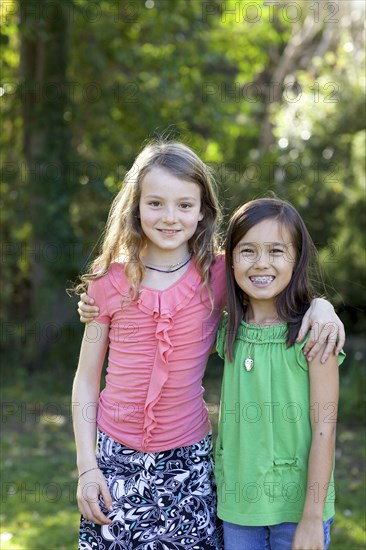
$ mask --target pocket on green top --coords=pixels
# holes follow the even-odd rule
[[[277,458],[273,460],[272,466],[265,476],[264,489],[265,494],[270,498],[281,497],[288,502],[296,502],[302,498],[304,489],[301,485],[300,480],[300,473],[301,469],[299,465],[299,460],[295,457]]]
[[[273,464],[274,468],[278,467],[291,468],[297,466],[298,460],[297,458],[276,458],[278,459],[274,459]]]

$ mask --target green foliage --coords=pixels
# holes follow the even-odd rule
[[[296,159],[296,165],[303,167],[298,172],[298,176],[286,182],[286,194],[299,208],[320,251],[320,255],[327,278],[328,295],[337,306],[345,310],[344,317],[352,332],[361,332],[366,327],[364,314],[366,298],[365,286],[361,284],[365,271],[365,267],[366,223],[364,212],[366,211],[364,167],[365,133],[363,121],[364,105],[363,52],[358,52],[359,66],[352,63],[354,51],[347,51],[352,43],[345,41],[351,38],[344,35],[341,40],[336,54],[330,53],[322,60],[316,59],[317,75],[316,80],[306,71],[299,71],[298,80],[302,93],[298,102],[285,104],[282,109],[273,115],[277,136],[289,141],[278,160],[290,164],[292,159]]]
[[[78,514],[71,486],[75,480],[74,451],[67,405],[82,327],[76,319],[75,305],[63,292],[69,281],[84,271],[102,231],[112,197],[146,139],[163,134],[185,141],[215,169],[226,217],[238,204],[271,191],[293,202],[303,216],[320,251],[330,297],[342,313],[348,332],[356,335],[366,328],[365,251],[364,108],[364,39],[362,35],[362,2],[280,2],[168,0],[116,2],[17,0],[3,4],[1,110],[3,120],[0,144],[3,153],[0,192],[2,211],[2,300],[0,311],[7,362],[13,368],[3,401],[15,407],[17,413],[6,418],[1,441],[7,458],[3,465],[3,475],[17,494],[3,497],[2,549],[49,548],[50,529],[59,550],[71,548],[76,541]],[[364,349],[352,340],[341,374],[340,419],[345,426],[339,431],[337,466],[338,485],[337,522],[333,532],[333,549],[365,547],[361,466],[364,450],[360,425],[364,418]],[[205,383],[212,422],[216,425],[221,373],[211,362]],[[52,487],[37,503],[32,492],[22,499],[22,484],[32,480],[30,488],[56,483],[63,489],[62,498],[52,503]],[[22,412],[35,406],[44,411],[22,420]],[[33,367],[33,374],[24,371],[23,366]]]
[[[226,215],[242,202],[272,192],[293,202],[301,212],[320,251],[326,273],[329,296],[344,313],[347,325],[354,333],[363,330],[366,293],[363,285],[364,249],[364,183],[363,68],[364,60],[362,33],[356,11],[340,21],[343,11],[332,15],[324,2],[311,4],[298,0],[296,14],[284,3],[239,1],[217,2],[173,1],[157,0],[148,6],[142,2],[79,1],[53,4],[67,23],[59,28],[50,10],[42,11],[43,2],[37,2],[36,18],[27,15],[20,22],[20,4],[14,1],[3,31],[4,99],[2,109],[5,125],[0,140],[6,154],[2,185],[4,253],[4,288],[1,318],[13,322],[12,333],[23,332],[22,322],[57,317],[62,292],[68,280],[73,280],[91,258],[107,217],[110,201],[145,140],[160,133],[188,142],[215,170]],[[19,46],[34,41],[51,54],[44,67],[48,81],[35,80],[39,91],[33,110],[23,108],[33,98],[19,68]],[[41,138],[39,154],[32,157],[41,166],[48,162],[48,170],[34,178],[30,172],[25,137]],[[37,246],[43,246],[43,281],[35,288],[34,253]],[[61,323],[70,324],[75,305],[66,301]],[[58,64],[53,63],[57,43],[62,56]],[[58,351],[62,359],[67,330]],[[51,244],[57,244],[57,255],[52,255]],[[42,317],[35,304],[42,301]]]

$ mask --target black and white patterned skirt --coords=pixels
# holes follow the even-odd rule
[[[212,437],[209,433],[204,439],[193,445],[156,453],[145,453],[127,448],[103,433],[99,433],[97,457],[98,465],[105,477],[113,502],[113,511],[109,512],[100,498],[101,511],[112,520],[111,524],[102,526],[81,518],[79,542],[79,550],[209,550],[219,550],[223,548],[221,523],[216,516],[216,489],[214,481],[214,468],[212,452]]]

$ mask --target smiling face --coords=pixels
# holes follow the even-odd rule
[[[290,233],[286,227],[274,219],[266,219],[255,225],[240,239],[233,252],[233,266],[235,281],[249,299],[251,305],[266,303],[271,309],[275,308],[275,298],[289,285],[295,266],[295,252]]]
[[[199,222],[203,217],[201,210],[201,192],[199,186],[195,183],[179,179],[164,168],[154,167],[144,176],[141,186],[141,195],[139,205],[139,210],[141,226],[147,240],[147,252],[150,260],[159,261],[162,257],[174,261],[179,261],[188,255],[188,242],[195,233]]]

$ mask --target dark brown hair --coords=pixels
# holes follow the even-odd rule
[[[300,327],[302,318],[309,306],[316,293],[311,281],[311,271],[317,267],[317,254],[315,246],[300,215],[290,203],[276,198],[263,198],[248,202],[236,210],[230,220],[225,243],[228,321],[226,339],[226,350],[229,360],[232,361],[233,353],[233,347],[239,325],[245,315],[248,304],[248,298],[236,282],[232,268],[234,260],[233,256],[235,247],[247,232],[254,226],[266,219],[275,219],[289,231],[296,256],[294,271],[290,282],[276,298],[276,307],[278,316],[284,321],[288,323],[287,346],[293,345]]]

